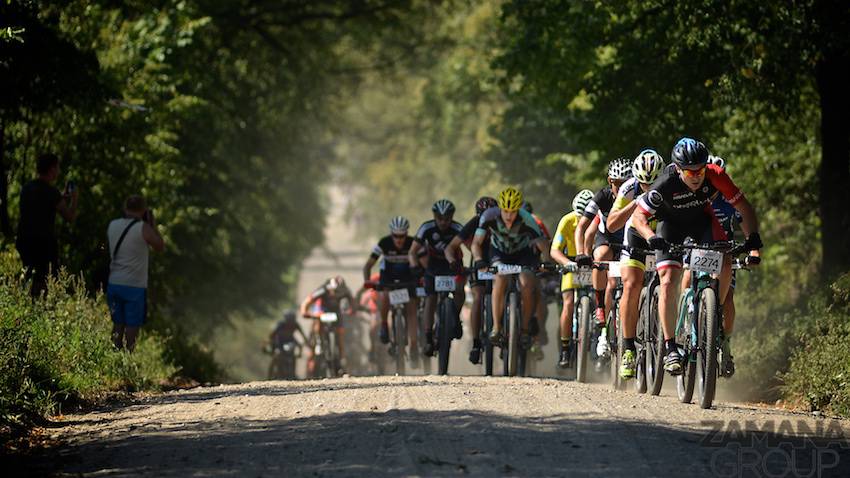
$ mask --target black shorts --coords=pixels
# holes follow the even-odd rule
[[[671,244],[681,245],[689,238],[699,243],[709,244],[727,239],[726,235],[715,218],[707,215],[702,220],[686,223],[678,223],[667,221],[660,221],[655,233]],[[683,255],[675,255],[669,252],[662,252],[656,251],[656,266],[658,270],[670,267],[676,267],[681,268],[684,260]]]
[[[537,268],[539,265],[539,254],[531,247],[527,247],[512,254],[508,254],[493,248],[492,251],[491,263],[499,263],[513,265],[519,265],[532,268]]]
[[[615,246],[622,245],[622,237],[618,235],[610,235],[597,232],[595,236],[593,249],[594,251],[598,248],[604,246],[612,247],[611,248],[613,254],[612,259],[614,261],[619,260],[621,248]]]
[[[385,270],[381,270],[380,273],[379,284],[383,286],[390,285],[396,282],[412,282],[415,280],[412,274],[408,269],[408,273],[395,273],[392,271]]]

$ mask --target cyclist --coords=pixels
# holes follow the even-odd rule
[[[579,192],[572,201],[572,211],[563,216],[560,220],[556,230],[554,239],[550,248],[550,254],[553,260],[565,266],[571,264],[576,255],[575,232],[579,219],[585,208],[593,196],[593,191],[586,189]],[[573,281],[574,273],[567,273],[562,278],[560,287],[563,298],[563,305],[560,317],[560,337],[561,347],[558,365],[562,368],[570,367],[570,357],[569,350],[572,337],[572,322],[575,298],[574,293],[575,285]]]
[[[342,323],[343,301],[347,301],[346,314],[352,315],[355,301],[343,278],[339,276],[334,276],[325,281],[322,285],[308,295],[301,304],[300,312],[303,317],[314,319],[311,334],[311,347],[307,347],[307,370],[308,376],[314,376],[315,368],[315,343],[321,332],[322,322],[319,320],[322,312],[332,312],[337,314],[339,319],[336,323],[337,342],[341,368],[344,368],[345,359],[344,348],[344,329]],[[312,306],[319,306],[318,309]]]
[[[370,340],[369,359],[370,362],[377,363],[376,349],[375,345],[379,339],[379,326],[380,322],[379,303],[379,292],[368,285],[380,283],[380,273],[372,273],[368,281],[359,289],[355,295],[355,299],[358,305],[358,311],[367,313],[369,324],[369,336]]]
[[[649,247],[644,239],[636,233],[629,220],[638,204],[636,200],[648,190],[664,169],[664,161],[654,149],[645,149],[639,153],[632,164],[632,178],[625,182],[619,189],[617,197],[608,216],[606,226],[608,231],[617,231],[625,227],[624,242],[625,247],[621,255],[621,273],[623,288],[620,304],[621,325],[623,334],[623,353],[619,373],[623,379],[635,378],[636,372],[636,348],[635,343],[640,293],[643,286],[645,269],[645,252]],[[650,221],[650,228],[655,226],[654,221]]]
[[[723,339],[721,343],[720,372],[721,377],[731,377],[735,371],[733,358],[730,347],[730,337],[733,330],[736,312],[734,301],[734,293],[736,282],[735,272],[733,269],[730,287],[723,309]],[[712,206],[714,213],[728,237],[732,238],[736,228],[741,223],[742,215],[720,195],[716,192],[712,197]],[[709,155],[709,164],[713,164],[725,171],[727,162],[721,157]],[[682,291],[687,290],[690,286],[691,274],[683,274]],[[752,257],[748,259],[748,263],[753,261]]]
[[[282,319],[277,322],[268,337],[264,346],[264,350],[271,353],[282,348],[286,343],[295,343],[300,345],[295,336],[296,331],[300,334],[303,343],[307,343],[308,339],[303,330],[297,322],[296,315],[294,310],[289,309],[284,311]],[[270,379],[281,378],[296,378],[293,376],[278,376],[274,372],[280,369],[279,364],[275,363],[283,358],[279,353],[272,356],[272,362],[269,367],[269,371],[268,375]]]
[[[623,231],[615,232],[607,231],[605,223],[621,185],[631,176],[631,160],[620,158],[610,162],[608,167],[607,186],[597,192],[585,209],[578,223],[575,236],[577,252],[576,257],[576,263],[580,266],[591,266],[593,261],[609,261],[618,259],[620,254],[612,249],[612,245],[621,246],[623,242]],[[609,279],[605,270],[594,269],[592,274],[596,300],[596,328],[604,327],[606,320],[606,311],[611,310],[613,306],[613,291],[616,286],[616,282],[614,278]],[[585,234],[590,226],[598,220],[598,229],[592,243],[592,252],[588,250],[588,241]],[[600,342],[600,355],[605,355],[607,348],[607,342]]]
[[[409,222],[404,216],[394,216],[389,223],[390,235],[386,236],[379,240],[366,262],[363,269],[364,284],[370,283],[371,270],[379,258],[383,257],[381,261],[379,284],[384,285],[389,285],[396,281],[401,282],[410,282],[414,280],[408,260],[408,256],[414,239],[408,234]],[[416,309],[417,311],[415,288],[411,288],[409,292],[411,300],[405,305],[405,313],[408,326],[408,334],[411,347],[411,358],[418,356],[412,353],[417,347],[417,324]],[[379,335],[381,342],[385,344],[389,343],[388,313],[390,308],[388,291],[384,290],[378,294],[379,299],[380,323]]]
[[[713,164],[708,165],[708,151],[703,143],[690,138],[682,138],[675,145],[671,155],[676,170],[668,169],[639,201],[632,217],[633,228],[646,240],[651,249],[656,250],[657,268],[660,277],[659,300],[659,314],[663,319],[661,324],[664,333],[666,353],[664,364],[665,370],[674,375],[682,374],[683,358],[675,341],[676,303],[676,286],[682,277],[682,257],[670,253],[670,244],[681,244],[689,237],[701,242],[710,242],[727,239],[709,203],[711,197],[718,191],[742,216],[741,226],[746,236],[744,249],[757,258],[763,245],[758,232],[758,220],[754,209],[738,188],[721,168]],[[722,267],[718,298],[722,311],[729,288],[731,277],[731,258],[726,256]],[[658,219],[657,232],[650,227],[649,220],[653,215]]]
[[[458,234],[454,237],[445,250],[445,256],[452,270],[457,270],[459,266],[458,261],[461,243],[471,250],[471,244],[476,230],[480,221],[480,215],[489,208],[498,206],[495,198],[483,196],[475,204],[475,215],[466,223]],[[474,364],[480,363],[482,345],[480,339],[482,300],[489,286],[489,281],[477,281],[474,276],[470,276],[470,286],[473,298],[470,314],[470,324],[473,344],[469,354],[469,361]],[[484,257],[489,258],[489,244],[484,244]]]
[[[538,266],[540,252],[548,262],[548,245],[532,216],[521,208],[522,200],[522,192],[510,186],[499,194],[497,207],[488,209],[482,214],[472,245],[473,256],[475,260],[474,268],[484,272],[488,267],[488,263],[485,259],[483,245],[489,232],[491,260],[492,264],[516,264],[535,270]],[[529,323],[539,297],[537,278],[533,270],[524,270],[519,277],[522,300],[521,346],[527,351],[531,345],[531,337],[529,333]],[[493,282],[492,299],[492,308],[494,321],[490,339],[494,345],[503,346],[505,339],[501,331],[508,281],[508,276],[496,275]]]
[[[421,248],[426,247],[428,254],[428,262],[425,271],[425,286],[426,294],[424,315],[426,335],[422,353],[427,356],[433,356],[435,348],[433,329],[437,295],[434,287],[436,276],[454,275],[459,269],[452,270],[445,255],[445,249],[452,240],[462,229],[462,225],[454,221],[455,205],[447,199],[440,199],[433,204],[432,211],[434,219],[424,222],[418,230],[408,254],[408,260],[411,268],[417,276],[422,271],[419,262],[418,254]],[[456,323],[455,338],[460,338],[462,334],[462,325],[459,318],[461,309],[465,300],[463,276],[458,276],[455,282],[454,300],[458,316]]]
[[[540,296],[537,301],[537,306],[530,325],[530,332],[533,338],[533,343],[530,351],[537,360],[543,360],[543,353],[541,347],[547,343],[547,336],[545,324],[548,317],[548,312],[543,294],[544,286],[538,288],[540,292]],[[540,217],[534,214],[532,204],[528,201],[524,201],[521,207],[531,215],[540,229],[543,236],[547,242],[551,242],[552,237],[544,222]]]

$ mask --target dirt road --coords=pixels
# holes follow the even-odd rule
[[[586,385],[564,380],[426,376],[422,377],[372,377],[300,382],[260,382],[187,390],[139,399],[136,403],[68,417],[58,436],[68,444],[59,452],[60,476],[392,476],[563,476],[568,475],[645,476],[850,476],[850,450],[845,439],[825,439],[850,432],[849,422],[722,402],[712,411],[678,403],[672,396],[655,397],[613,391],[604,385]],[[744,433],[740,430],[761,430],[765,433]],[[814,436],[810,442],[800,435]]]

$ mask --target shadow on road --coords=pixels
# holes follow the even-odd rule
[[[524,418],[470,411],[428,412],[406,409],[385,411],[333,414],[290,420],[251,421],[234,419],[191,423],[178,432],[122,433],[67,450],[61,464],[63,473],[105,476],[147,475],[158,476],[395,476],[410,475],[433,476],[655,476],[850,476],[850,456],[843,443],[785,437],[772,433],[744,433],[732,436],[681,430],[646,423],[593,418],[587,416]]]

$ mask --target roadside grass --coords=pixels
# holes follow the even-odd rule
[[[143,331],[134,353],[115,351],[110,340],[111,322],[103,294],[92,297],[86,290],[82,280],[63,271],[49,283],[49,293],[42,299],[33,301],[28,293],[28,286],[21,281],[21,265],[16,253],[4,250],[0,255],[0,430],[3,434],[28,429],[50,415],[59,412],[63,403],[94,401],[108,392],[121,391],[158,390],[177,370],[166,358],[165,340],[159,336]]]

